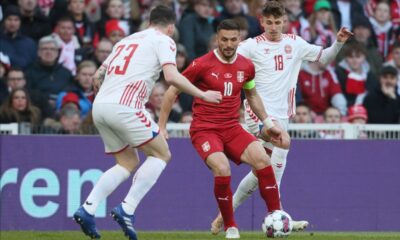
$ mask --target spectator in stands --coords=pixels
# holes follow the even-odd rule
[[[114,45],[123,38],[128,35],[128,27],[126,24],[126,22],[114,19],[107,21],[105,27],[105,37]]]
[[[362,5],[358,2],[353,0],[330,0],[330,3],[332,7],[332,11],[335,21],[335,25],[339,28],[343,27],[347,27],[348,29],[352,29],[355,20],[359,17],[364,15],[363,9]]]
[[[372,25],[367,18],[363,16],[363,17],[358,18],[352,23],[353,29],[353,37],[352,41],[360,43],[365,46],[366,52],[366,61],[370,64],[371,70],[375,75],[379,74],[379,71],[382,65],[383,61],[383,57],[379,52],[377,48],[377,41],[375,37],[372,37],[373,35]],[[338,53],[341,55],[337,59],[338,62],[343,59],[343,54]]]
[[[339,109],[342,114],[346,116],[347,106],[347,102],[342,92],[341,87],[337,79],[335,72],[330,68],[327,69],[324,65],[318,62],[305,62],[302,69],[299,74],[298,83],[301,93],[304,102],[317,114],[323,114],[327,108],[331,105]]]
[[[18,0],[18,4],[20,8],[21,16],[21,31],[26,35],[31,38],[37,43],[41,37],[51,34],[52,31],[50,21],[41,11],[38,7],[37,0]]]
[[[21,25],[21,17],[18,6],[9,5],[4,13],[4,28],[0,33],[0,51],[4,54],[9,56],[11,62],[11,66],[25,68],[35,60],[36,54],[36,44],[31,38],[27,37],[21,33],[20,29]]]
[[[390,5],[391,20],[393,24],[394,27],[400,27],[400,1],[396,0],[392,0],[394,1],[388,1]],[[367,0],[367,4],[365,6],[366,11],[368,16],[372,16],[373,15],[378,3],[383,0]]]
[[[85,12],[85,1],[83,0],[68,0],[68,13],[72,19],[74,23],[76,36],[78,37],[78,40],[81,46],[86,46],[86,47],[90,46],[93,40],[95,32],[94,26],[89,20]]]
[[[285,3],[285,7],[287,10],[287,14],[289,22],[289,27],[287,33],[289,33],[297,35],[304,37],[306,28],[307,29],[309,29],[309,23],[307,19],[305,18],[304,13],[302,7],[302,0],[286,0]]]
[[[176,58],[177,68],[179,72],[182,72],[188,65],[190,63],[187,57],[187,55],[185,47],[181,44],[177,44],[177,56]],[[181,107],[183,112],[192,110],[193,97],[190,95],[182,92],[179,96],[179,103]]]
[[[268,0],[247,0],[248,9],[248,13],[249,15],[258,19],[261,17],[261,13],[264,6],[267,1]]]
[[[293,123],[302,124],[309,124],[313,122],[312,117],[311,109],[305,104],[301,102],[297,104],[296,109],[296,114],[293,119]],[[301,131],[297,131],[293,132],[289,131],[291,136],[297,138],[303,138],[307,139],[312,138],[318,138],[318,135],[316,131],[310,130],[299,130]]]
[[[341,116],[340,110],[334,107],[330,107],[328,108],[327,108],[324,114],[324,123],[331,124],[337,124],[341,123]],[[323,130],[325,131],[320,131],[319,134],[320,138],[325,139],[342,139],[343,137],[343,133],[342,131],[334,130]]]
[[[56,27],[53,36],[57,42],[58,45],[61,50],[58,61],[60,63],[66,68],[71,71],[74,76],[76,72],[75,51],[79,49],[80,45],[78,39],[74,34],[75,32],[74,22],[69,16],[65,16],[58,19]]]
[[[61,129],[58,129],[58,133],[63,134],[75,134],[79,133],[82,120],[80,116],[80,112],[75,107],[68,105],[66,105],[61,109],[60,116]]]
[[[336,39],[336,34],[337,30],[336,26],[331,10],[331,6],[328,0],[318,0],[315,4],[313,13],[309,17],[309,28],[305,30],[304,37],[304,39],[311,43],[325,47],[330,47]]]
[[[55,101],[58,94],[69,85],[71,84],[72,75],[70,71],[57,62],[58,55],[59,53],[57,41],[51,36],[47,36],[39,39],[38,60],[26,69],[26,78],[28,82],[28,86],[31,92],[33,101],[36,105],[40,107],[44,117],[48,117],[53,115],[55,110]]]
[[[301,102],[297,104],[296,109],[296,114],[293,119],[293,123],[300,123],[304,124],[307,123],[311,123],[313,122],[312,117],[311,110],[307,104]]]
[[[394,44],[392,49],[391,54],[392,59],[384,64],[386,66],[391,66],[397,69],[398,74],[397,79],[398,77],[397,88],[397,94],[400,95],[400,41]]]
[[[135,29],[131,29],[131,25],[128,21],[124,19],[124,12],[123,1],[121,0],[107,0],[106,3],[105,11],[101,18],[96,24],[97,33],[96,33],[94,45],[96,46],[98,41],[99,40],[106,36],[106,23],[110,20],[118,20],[118,22],[126,28],[126,35],[129,35]]]
[[[94,54],[91,60],[95,62],[98,68],[99,67],[100,67],[103,62],[105,61],[108,56],[112,51],[112,46],[113,48],[112,42],[105,38],[102,38],[98,43],[95,49]]]
[[[363,104],[367,110],[368,114],[368,123],[379,124],[392,124],[400,122],[400,96],[396,90],[397,84],[397,71],[394,67],[390,66],[384,66],[381,71],[380,78],[380,86],[369,92],[365,98]]]
[[[390,48],[394,41],[393,25],[391,21],[390,10],[390,5],[384,1],[380,1],[376,6],[373,15],[369,19],[372,25],[378,44],[378,49],[381,55],[385,58],[388,56]]]
[[[344,59],[340,62],[336,68],[336,73],[342,89],[342,91],[345,95],[347,101],[347,105],[350,106],[356,104],[361,104],[364,97],[366,93],[374,88],[378,83],[376,76],[371,72],[369,64],[366,60],[366,50],[362,44],[355,42],[346,45],[343,51],[344,55]]]
[[[18,88],[11,91],[10,95],[6,101],[2,105],[0,109],[0,123],[9,123],[18,122],[16,123],[26,122],[31,123],[32,126],[37,126],[41,121],[41,116],[39,108],[35,107],[32,103],[29,97],[28,91],[22,88]]]
[[[263,31],[259,23],[258,19],[245,13],[244,10],[244,4],[243,0],[224,0],[223,3],[224,9],[219,16],[213,21],[214,27],[215,30],[217,25],[222,21],[229,18],[233,18],[241,16],[242,17],[246,18],[249,28],[249,37],[255,37],[263,33]]]
[[[327,123],[333,123],[333,124],[337,123],[341,123],[341,118],[342,116],[339,109],[335,107],[328,107],[324,113],[324,122]]]
[[[77,74],[74,81],[73,85],[69,87],[58,95],[56,106],[56,110],[59,111],[62,107],[64,105],[70,101],[75,102],[79,108],[81,113],[81,117],[85,118],[92,108],[92,104],[94,100],[94,94],[92,85],[93,81],[93,76],[97,69],[97,67],[94,62],[90,61],[84,61],[79,64],[77,71]]]
[[[6,80],[6,87],[7,91],[3,94],[6,94],[2,97],[4,98],[8,97],[12,91],[16,89],[25,88],[26,86],[26,81],[23,70],[20,68],[16,67],[14,68],[10,68],[7,75]]]
[[[212,0],[201,0],[197,1],[194,1],[194,7],[193,5],[194,12],[188,14],[183,18],[179,24],[180,41],[186,48],[189,61],[201,56],[208,52],[207,49],[210,38],[214,33],[214,29],[212,25],[209,20],[213,13],[213,4]]]
[[[163,98],[166,90],[166,86],[162,83],[161,82],[157,82],[154,87],[150,96],[148,102],[145,107],[149,109],[154,113],[155,117],[154,119],[157,123],[159,116]],[[181,116],[180,115],[181,110],[179,104],[175,103],[172,110],[170,115],[169,116],[169,121],[175,122],[179,122]]]
[[[368,119],[367,111],[363,105],[354,105],[348,108],[348,116],[347,118],[348,122],[352,123],[353,124],[366,124]]]

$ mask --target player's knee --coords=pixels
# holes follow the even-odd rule
[[[226,165],[222,164],[217,166],[212,170],[214,170],[214,174],[217,176],[230,176],[231,174],[230,168],[229,165]]]
[[[172,157],[170,150],[168,149],[164,151],[158,156],[155,156],[162,160],[166,162],[167,164],[171,159],[171,155]]]
[[[266,155],[262,155],[264,156],[260,156],[256,158],[254,162],[254,166],[252,166],[256,169],[262,169],[270,165],[271,165],[271,161],[269,157]]]

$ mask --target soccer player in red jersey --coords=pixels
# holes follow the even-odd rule
[[[225,20],[217,27],[217,36],[218,48],[195,60],[183,73],[195,86],[202,90],[209,90],[220,91],[223,97],[220,104],[210,104],[198,98],[194,98],[193,109],[193,119],[190,129],[191,142],[201,157],[214,174],[214,194],[223,218],[227,239],[236,239],[241,237],[234,219],[232,203],[232,192],[230,186],[231,175],[229,162],[228,158],[238,165],[243,162],[250,165],[258,179],[260,192],[270,212],[280,209],[280,201],[278,188],[270,160],[263,147],[254,136],[244,130],[239,122],[239,111],[241,104],[241,90],[244,89],[246,97],[255,114],[265,123],[262,132],[266,133],[276,141],[280,142],[284,140],[280,128],[274,125],[273,121],[268,117],[261,99],[255,89],[254,80],[255,70],[253,62],[235,52],[240,41],[240,26],[233,20]],[[159,122],[160,130],[164,135],[168,137],[165,127],[170,112],[179,90],[172,86],[165,93]]]

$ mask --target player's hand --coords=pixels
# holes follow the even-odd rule
[[[343,27],[338,31],[337,36],[337,41],[341,43],[343,43],[347,41],[352,35],[353,37],[353,33],[348,30],[347,28]]]
[[[271,142],[274,146],[276,146],[280,147],[282,144],[282,130],[277,126],[271,127],[273,128],[267,129],[265,125],[261,130],[260,133],[259,137],[265,141],[267,142]]]
[[[169,139],[169,137],[167,129],[165,128],[160,127],[160,132],[162,135],[162,137],[163,135],[165,139]]]
[[[207,102],[219,104],[222,100],[222,96],[220,92],[218,91],[213,91],[209,90],[204,92],[202,97],[201,99]]]

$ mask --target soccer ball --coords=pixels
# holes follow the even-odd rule
[[[281,238],[288,237],[291,233],[293,227],[293,223],[291,218],[289,214],[284,211],[280,210],[275,210],[277,211],[274,211],[270,214],[266,216],[262,224],[262,230],[268,238]]]

